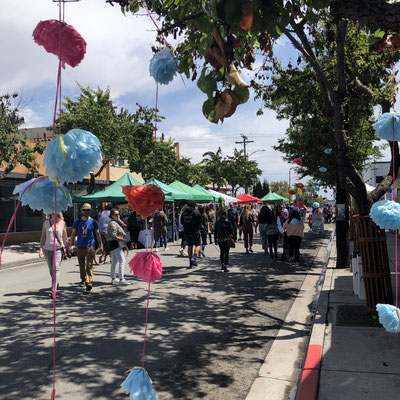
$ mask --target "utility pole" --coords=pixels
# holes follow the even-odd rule
[[[246,144],[254,142],[255,141],[249,141],[247,136],[246,136],[243,134],[241,134],[241,136],[243,139],[243,140],[239,142],[235,142],[235,144],[243,144],[244,150],[244,155],[246,161],[247,159]]]
[[[239,142],[234,142],[237,144],[243,144],[244,150],[244,156],[246,162],[247,160],[247,155],[246,148],[246,144],[254,142],[255,141],[250,141],[246,135],[242,134],[241,135],[241,136],[243,140]],[[245,189],[245,193],[246,195],[248,191],[248,187],[246,185]]]

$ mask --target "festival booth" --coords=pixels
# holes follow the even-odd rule
[[[228,195],[215,191],[210,189],[209,192],[220,199],[223,199],[223,201],[226,206],[230,204],[228,203],[238,203],[239,201],[238,199]]]
[[[290,200],[288,199],[283,197],[274,192],[270,192],[261,199],[263,203],[271,203],[275,204],[278,203],[287,202]]]
[[[203,203],[208,203],[213,201],[214,197],[213,195],[206,191],[202,191],[195,188],[196,187],[191,187],[177,180],[174,181],[174,182],[167,186],[169,186],[180,191],[185,192],[191,194],[193,198],[196,202]]]
[[[262,200],[256,197],[246,194],[242,194],[236,197],[239,200],[239,204],[243,204],[258,203],[262,203]]]
[[[203,193],[207,195],[211,195],[212,196],[212,200],[210,200],[214,203],[218,203],[221,199],[223,202],[223,197],[221,196],[210,193],[208,190],[197,184],[193,186],[193,190],[194,189],[199,192]]]

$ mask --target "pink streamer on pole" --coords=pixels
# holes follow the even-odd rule
[[[144,369],[145,353],[145,349],[147,332],[148,318],[149,301],[150,289],[150,284],[151,286],[150,282],[148,286],[147,302],[146,311],[145,326],[145,330],[143,347],[142,366]]]
[[[393,125],[393,130],[392,153],[392,167],[393,169],[392,174],[393,184],[392,195],[392,199],[394,202],[396,198],[395,185],[395,149],[394,145],[395,141],[395,121],[394,117],[395,107],[395,83],[394,60],[394,47],[392,43],[392,97],[393,115],[392,119]],[[396,296],[396,308],[398,308],[398,248],[397,250],[398,244],[398,232],[399,231],[395,230],[395,262]]]

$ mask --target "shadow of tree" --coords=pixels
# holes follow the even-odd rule
[[[225,274],[215,266],[215,259],[204,258],[198,267],[189,272],[185,269],[177,269],[151,285],[149,318],[145,365],[151,377],[160,400],[179,399],[244,399],[307,273],[312,273],[315,253],[325,238],[305,240],[303,246],[303,267],[272,260],[263,254],[248,254],[233,252],[230,258],[231,273]],[[95,291],[86,295],[80,288],[72,286],[60,289],[57,297],[56,386],[58,399],[127,399],[120,388],[126,370],[135,365],[141,365],[142,358],[147,284],[133,277],[133,285],[123,288],[96,281]],[[50,397],[52,374],[53,317],[51,301],[46,290],[5,294],[2,301],[0,334],[2,345],[0,352],[0,399],[44,399]],[[308,332],[294,330],[290,337],[305,336]]]

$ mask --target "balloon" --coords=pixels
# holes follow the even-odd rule
[[[327,172],[327,168],[323,167],[321,167],[320,166],[319,171],[323,173]]]
[[[294,163],[300,166],[304,165],[303,164],[303,162],[301,158],[295,158],[293,161]]]

